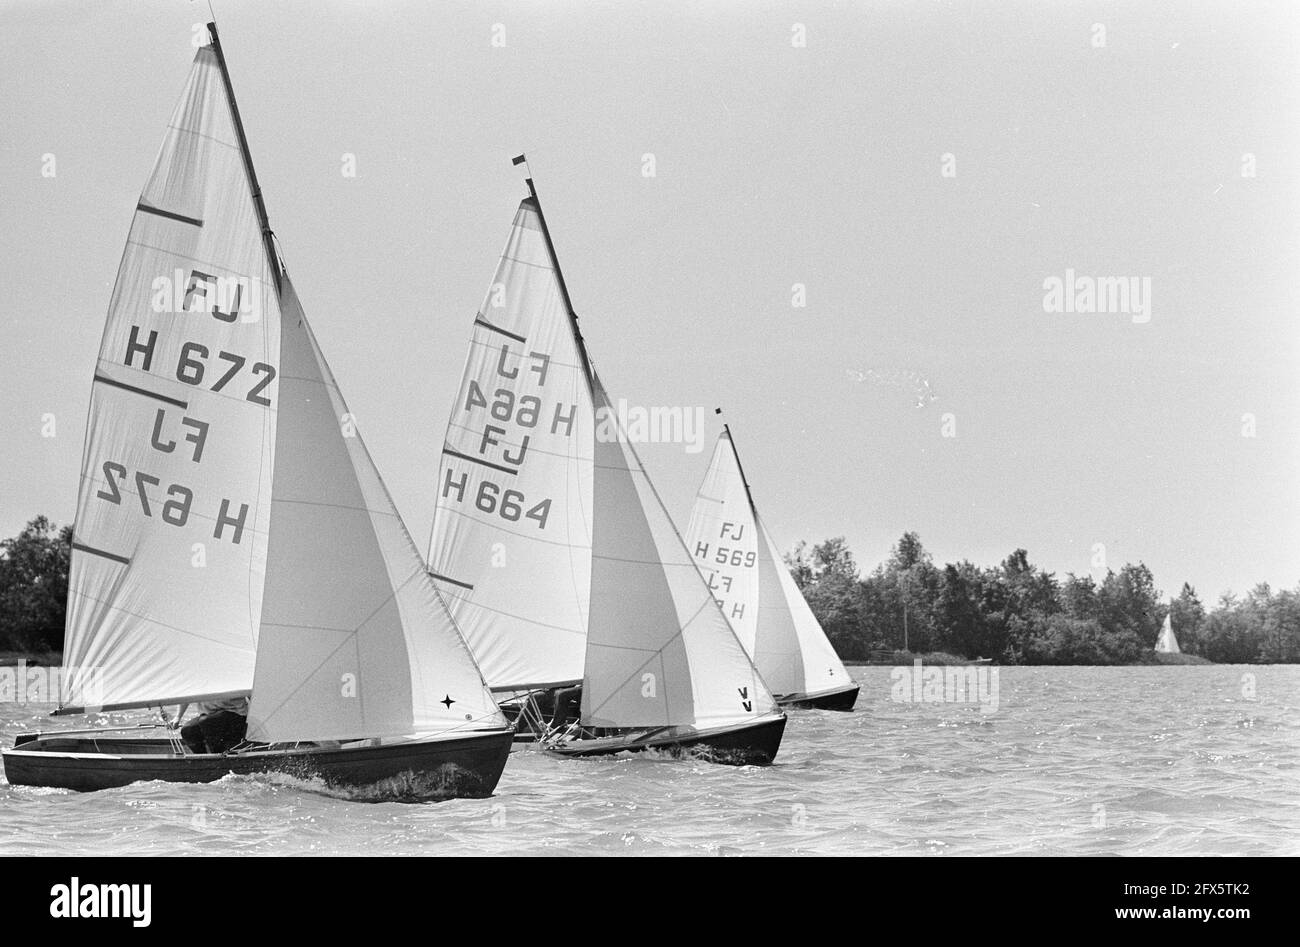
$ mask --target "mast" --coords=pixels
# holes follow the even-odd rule
[[[594,389],[594,374],[578,321],[558,259],[535,185],[529,169],[529,176],[525,179],[530,192],[530,198],[537,212],[543,236],[575,338],[582,360],[589,387]],[[515,165],[526,162],[526,156],[522,154],[512,160]]]
[[[281,288],[281,272],[274,246],[274,239],[262,194],[255,171],[227,65],[215,22],[209,22],[207,26],[211,39],[211,44],[219,66],[232,115],[234,126],[260,225],[264,245],[278,295]]]
[[[735,444],[734,437],[730,431],[729,426],[724,420],[724,428],[736,462],[751,510],[757,519],[757,511],[752,497],[752,493],[748,482]],[[721,414],[721,408],[715,408],[715,413]]]

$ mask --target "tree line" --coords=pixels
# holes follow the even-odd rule
[[[59,528],[43,515],[30,521],[18,536],[0,541],[0,649],[29,653],[56,651],[62,650],[72,538],[72,526]]]
[[[867,659],[880,651],[942,652],[965,658],[987,657],[1009,664],[1126,664],[1149,660],[1165,617],[1169,613],[1182,652],[1222,663],[1300,663],[1300,588],[1275,592],[1264,583],[1240,597],[1227,592],[1208,610],[1188,583],[1171,602],[1155,587],[1154,577],[1145,563],[1128,564],[1099,578],[1070,574],[1060,577],[1032,565],[1024,548],[1015,550],[996,567],[979,567],[967,561],[936,566],[915,532],[903,534],[886,561],[862,577],[842,536],[811,547],[802,542],[786,559],[792,574],[842,659]]]
[[[1262,583],[1240,598],[1228,592],[1208,611],[1187,583],[1170,603],[1155,587],[1153,574],[1144,563],[1127,564],[1099,579],[1067,573],[1062,579],[1031,564],[1024,549],[1017,549],[995,567],[978,567],[967,561],[937,566],[915,533],[903,534],[887,559],[864,578],[842,536],[811,546],[802,543],[785,559],[793,576],[842,659],[865,660],[882,651],[943,652],[963,658],[989,657],[1008,664],[1128,664],[1150,656],[1166,614],[1172,613],[1173,627],[1183,652],[1221,663],[1300,663],[1300,588],[1276,592]],[[38,515],[15,537],[0,541],[0,650],[36,653],[62,649],[72,537],[72,526],[60,527]]]

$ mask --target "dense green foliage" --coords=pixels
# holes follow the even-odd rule
[[[846,659],[867,659],[875,652],[900,649],[916,652],[947,652],[968,658],[987,657],[1014,664],[1123,664],[1149,660],[1165,616],[1172,607],[1174,630],[1183,651],[1216,663],[1300,662],[1300,588],[1277,593],[1261,584],[1242,599],[1227,593],[1209,613],[1187,583],[1171,604],[1156,588],[1153,575],[1144,564],[1128,564],[1099,578],[1067,574],[1063,579],[1032,566],[1024,549],[1018,549],[997,566],[980,568],[967,561],[937,567],[915,533],[905,533],[885,562],[863,578],[842,538],[830,539],[809,549],[802,543],[786,558],[791,572],[840,655]]]
[[[33,653],[61,650],[63,641],[72,535],[72,526],[58,528],[43,515],[30,521],[18,536],[0,542],[0,649]]]

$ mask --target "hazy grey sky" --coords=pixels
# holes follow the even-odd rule
[[[1089,572],[1097,542],[1112,566],[1144,559],[1166,593],[1191,580],[1205,599],[1264,580],[1291,587],[1300,577],[1300,390],[1298,383],[1297,51],[1300,10],[1291,3],[471,3],[213,2],[268,210],[301,298],[363,433],[418,544],[427,541],[440,446],[478,308],[525,186],[509,157],[526,149],[592,354],[613,397],[654,405],[725,406],[760,508],[780,545],[844,534],[863,565],[874,566],[904,529],[916,529],[937,559],[993,563],[1019,545],[1048,570]],[[11,535],[34,513],[72,519],[92,367],[131,215],[193,57],[192,26],[207,20],[206,4],[179,1],[79,2],[0,2],[0,391],[0,534]],[[1044,279],[1081,275],[1150,278],[1150,315],[1044,312]],[[647,445],[641,455],[682,528],[709,455]],[[927,380],[936,399],[918,407],[911,378]],[[793,284],[805,284],[807,307],[792,306]],[[344,154],[356,155],[356,178],[341,174]],[[55,415],[56,437],[42,437],[43,415]],[[45,154],[55,155],[56,177],[41,176]],[[643,177],[643,155],[655,155],[655,177]]]

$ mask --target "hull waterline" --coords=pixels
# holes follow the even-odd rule
[[[786,717],[782,714],[769,719],[727,727],[697,731],[683,731],[675,727],[575,740],[547,746],[548,751],[566,757],[592,757],[651,750],[668,753],[700,756],[713,762],[732,765],[768,765],[775,759],[785,729]]]
[[[506,763],[513,734],[507,729],[454,736],[376,745],[301,746],[293,749],[260,749],[223,754],[176,754],[169,740],[137,738],[61,737],[54,733],[24,740],[3,754],[6,777],[11,785],[52,787],[80,791],[95,791],[151,780],[191,783],[214,782],[229,774],[281,773],[306,780],[319,779],[329,788],[387,799],[479,798],[492,795]]]

